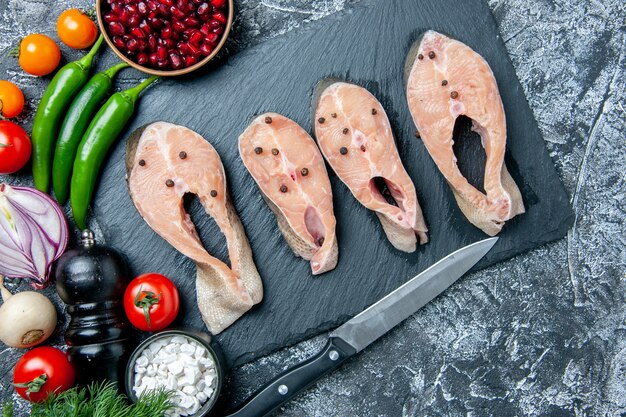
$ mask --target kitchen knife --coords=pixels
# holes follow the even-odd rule
[[[499,238],[495,237],[474,243],[460,249],[445,257],[351,319],[329,334],[328,342],[320,352],[311,358],[292,367],[264,386],[228,415],[228,417],[258,417],[267,415],[308,387],[316,381],[365,348],[447,289],[489,252]]]

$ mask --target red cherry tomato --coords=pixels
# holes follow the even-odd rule
[[[18,361],[15,367],[13,381],[16,392],[25,399],[32,402],[41,402],[47,398],[50,393],[59,393],[67,390],[75,384],[75,371],[66,354],[58,349],[51,347],[37,347],[25,353]]]
[[[31,155],[32,146],[30,139],[25,131],[21,127],[14,123],[9,121],[0,121],[0,174],[4,175],[11,174],[20,170],[27,162]]]
[[[124,296],[124,306],[126,314],[130,322],[140,330],[152,332],[162,330],[171,324],[177,316],[180,305],[179,294],[177,289],[173,282],[163,275],[155,273],[147,273],[132,280],[126,289]]]

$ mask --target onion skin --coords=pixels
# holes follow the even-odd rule
[[[53,262],[61,256],[67,247],[69,234],[66,220],[61,209],[55,201],[48,195],[30,187],[11,186],[3,183],[0,186],[0,275],[16,278],[33,278],[33,287],[40,289],[47,286]]]

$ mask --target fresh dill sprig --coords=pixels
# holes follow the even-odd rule
[[[119,393],[114,382],[93,383],[86,388],[75,387],[57,395],[51,395],[42,403],[32,405],[31,416],[36,417],[161,417],[169,410],[174,406],[170,401],[173,393],[163,390],[153,391],[140,396],[136,404],[130,403],[125,395]],[[12,414],[6,415],[2,417],[12,417]]]
[[[3,405],[2,412],[2,416],[5,417],[13,417],[13,404],[11,400],[10,399],[6,401],[5,401]]]

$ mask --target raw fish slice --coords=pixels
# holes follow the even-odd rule
[[[341,180],[345,183],[359,202],[376,213],[390,242],[398,249],[407,252],[415,251],[418,236],[421,245],[427,242],[427,230],[416,194],[414,185],[403,166],[399,156],[388,119],[382,106],[370,92],[358,85],[332,80],[324,80],[317,86],[314,122],[316,137],[323,155]]]
[[[239,139],[239,151],[244,164],[261,190],[264,198],[277,217],[279,228],[295,254],[310,261],[312,272],[315,275],[334,269],[337,263],[338,247],[335,232],[336,221],[333,210],[332,190],[323,159],[313,139],[295,121],[275,113],[266,113],[255,118]]]
[[[452,188],[459,207],[470,222],[491,236],[498,234],[506,221],[525,211],[520,191],[507,170],[504,161],[506,142],[506,118],[495,78],[487,62],[468,46],[434,31],[428,31],[415,43],[408,56],[405,70],[408,105],[420,136],[429,153]],[[487,158],[484,179],[485,194],[473,187],[459,171],[453,149],[453,131],[456,118],[462,114],[473,120],[473,130],[480,134]]]
[[[179,251],[193,260],[197,265],[196,289],[198,305],[204,321],[213,334],[219,333],[235,321],[255,304],[259,303],[263,296],[262,282],[252,258],[251,250],[242,225],[235,211],[228,194],[224,169],[218,154],[210,144],[198,134],[187,128],[164,122],[155,122],[136,131],[128,141],[126,157],[128,186],[131,198],[139,213],[152,229]],[[212,217],[226,238],[231,268],[208,253],[201,243],[193,223],[183,207],[183,196],[187,193],[196,194],[207,214]]]

